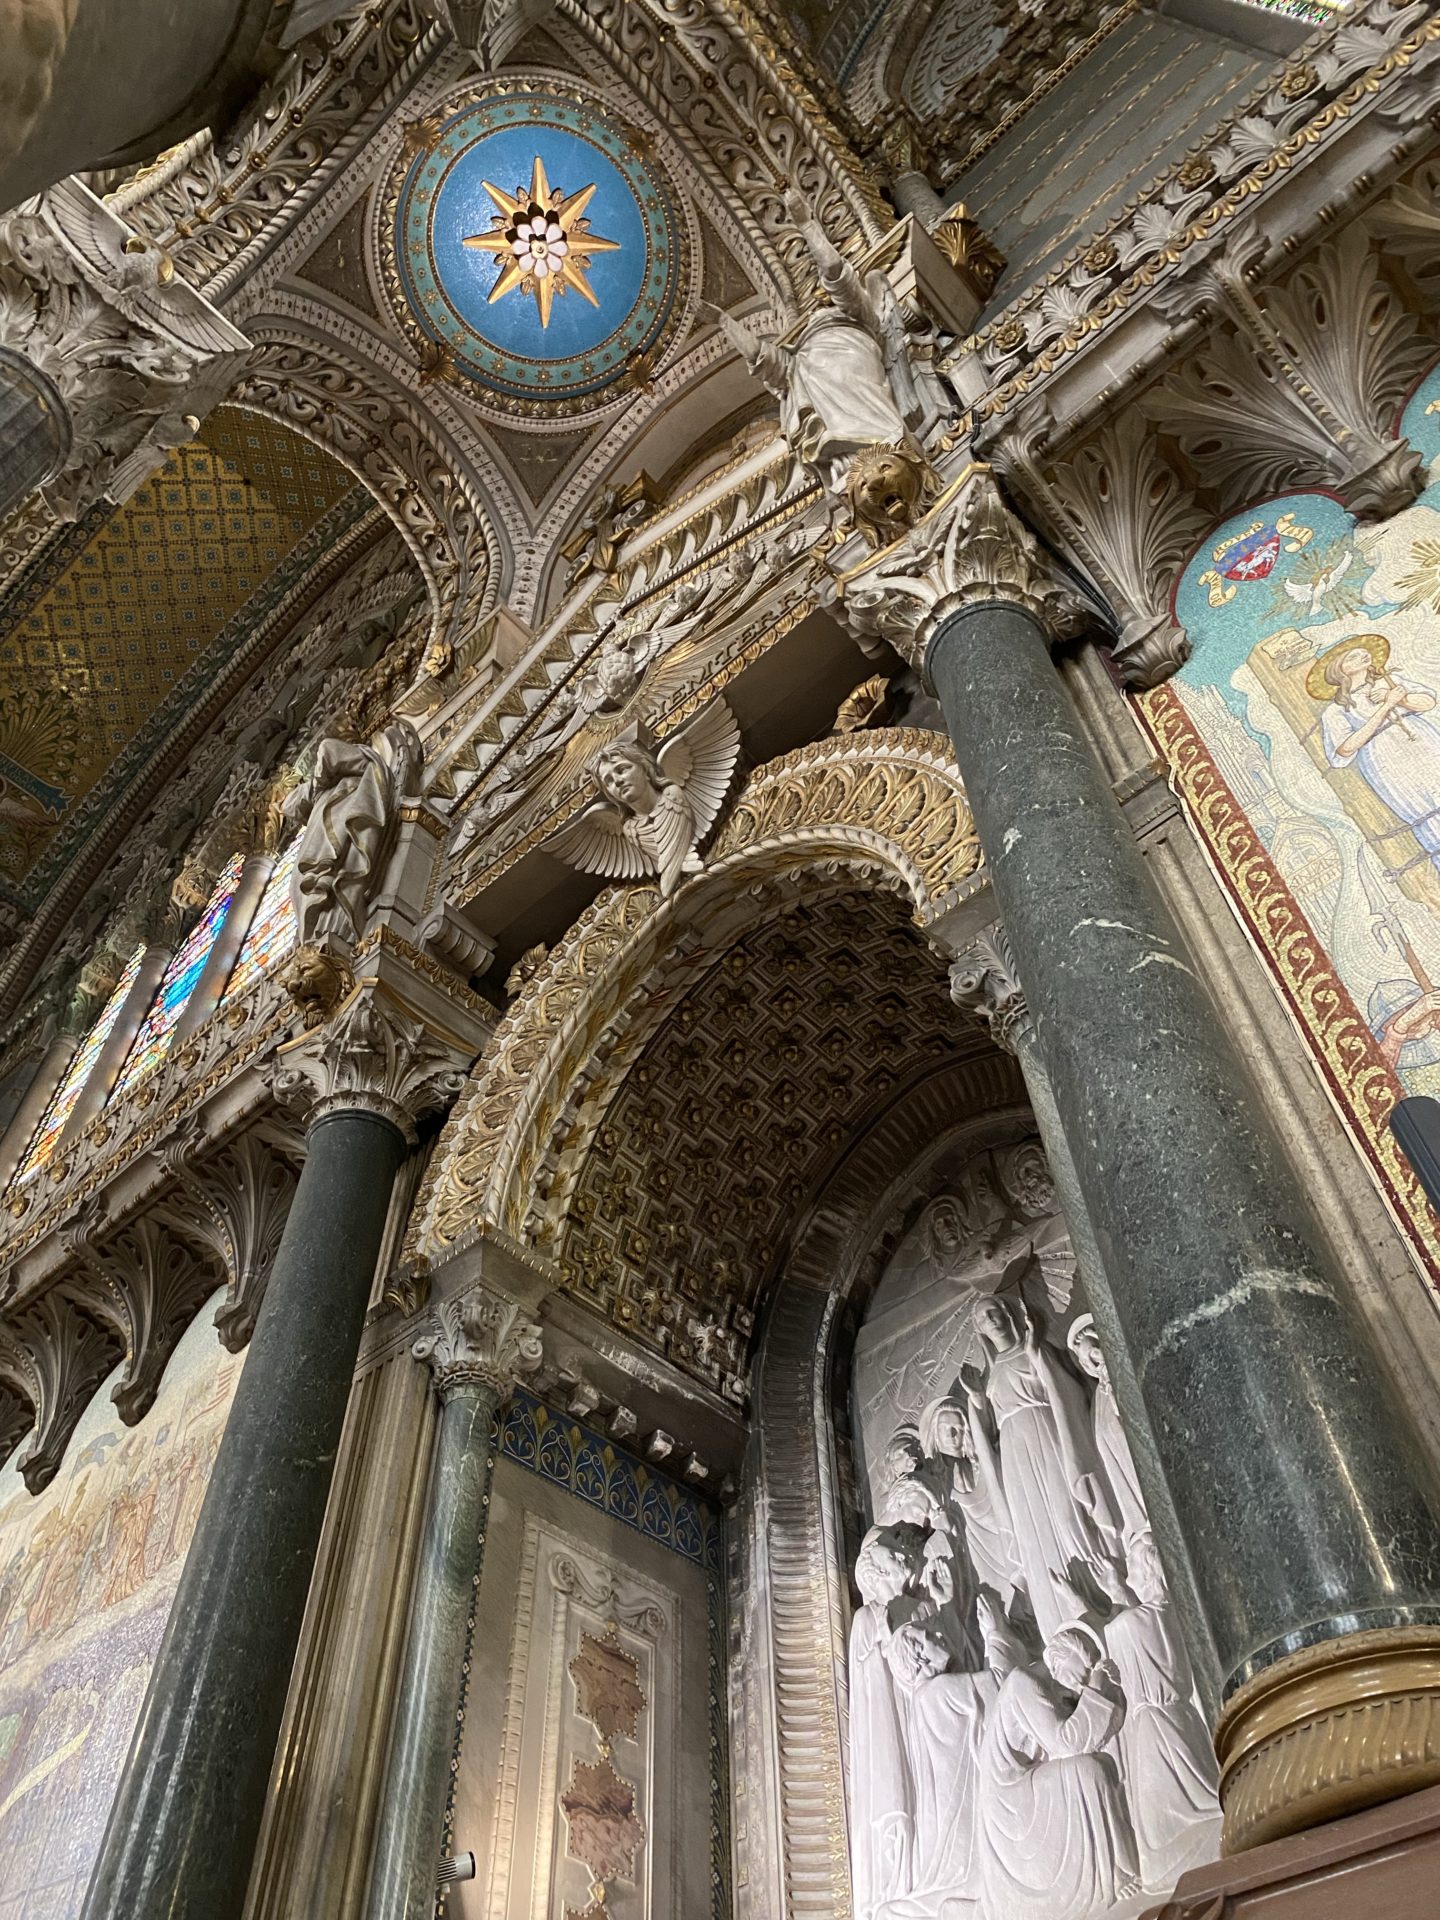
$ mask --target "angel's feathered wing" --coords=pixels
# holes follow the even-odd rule
[[[716,697],[693,721],[670,737],[658,751],[658,762],[665,781],[682,787],[693,824],[693,842],[698,845],[710,831],[725,800],[740,753],[741,740],[738,724],[724,700]]]
[[[651,876],[651,863],[635,836],[634,823],[609,802],[599,801],[588,808],[574,821],[545,840],[542,848],[583,871],[614,880],[641,880]]]

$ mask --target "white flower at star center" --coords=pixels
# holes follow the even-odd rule
[[[517,223],[511,249],[521,270],[541,279],[560,272],[562,262],[570,250],[563,227],[552,217],[533,210],[530,217]]]

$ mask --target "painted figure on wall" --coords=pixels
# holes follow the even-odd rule
[[[1191,658],[1171,683],[1140,701],[1218,863],[1333,1077],[1342,1107],[1420,1246],[1440,1263],[1440,1239],[1385,1131],[1385,1119],[1398,1094],[1440,1094],[1440,484],[1440,374],[1432,370],[1404,410],[1398,430],[1429,462],[1432,483],[1414,504],[1384,523],[1361,526],[1337,499],[1312,492],[1263,503],[1217,527],[1188,566],[1176,589],[1175,614],[1192,642]]]
[[[1436,704],[1435,692],[1387,672],[1391,644],[1383,634],[1368,632],[1329,649],[1313,666],[1305,681],[1312,698],[1324,702],[1321,725],[1327,759],[1334,768],[1355,768],[1382,802],[1412,831],[1435,863],[1440,866],[1440,728],[1431,717]]]
[[[30,1496],[13,1465],[0,1472],[0,1914],[31,1920],[72,1920],[78,1914],[224,1425],[241,1362],[220,1350],[209,1316],[203,1312],[178,1344],[152,1411],[137,1429],[125,1430],[103,1389],[93,1400],[71,1442],[61,1475],[39,1498]]]

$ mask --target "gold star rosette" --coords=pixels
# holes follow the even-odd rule
[[[491,305],[513,291],[535,297],[542,327],[548,328],[555,295],[573,289],[598,309],[599,303],[586,275],[593,255],[620,250],[620,243],[591,233],[585,212],[597,188],[593,182],[571,196],[550,187],[541,158],[535,156],[529,190],[518,186],[513,196],[486,180],[482,184],[498,210],[492,217],[492,232],[464,238],[464,246],[493,254],[502,264],[488,298]]]

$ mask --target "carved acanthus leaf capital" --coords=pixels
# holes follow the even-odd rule
[[[412,1354],[430,1366],[442,1401],[464,1387],[477,1387],[499,1403],[509,1395],[517,1378],[534,1373],[543,1362],[542,1332],[518,1304],[485,1289],[475,1288],[455,1299],[444,1301],[435,1310],[435,1329],[414,1342]]]
[[[1010,1054],[1016,1053],[1018,1036],[1031,1020],[1025,995],[1015,970],[1012,949],[1003,925],[998,921],[986,928],[952,963],[949,977],[952,1000],[960,1009],[983,1026],[997,1045]]]
[[[1000,602],[1020,607],[1043,625],[1057,639],[1071,636],[1095,621],[1095,611],[1076,586],[1062,577],[1042,552],[1033,533],[1006,505],[988,468],[970,467],[899,541],[840,579],[840,606],[858,631],[887,639],[911,665],[921,670],[930,640],[949,617],[969,606]]]
[[[438,1033],[379,991],[365,988],[351,995],[325,1024],[282,1047],[269,1064],[270,1087],[276,1099],[300,1112],[308,1126],[330,1111],[367,1111],[388,1119],[413,1145],[419,1118],[448,1108],[461,1091],[470,1059],[455,1041]]]

